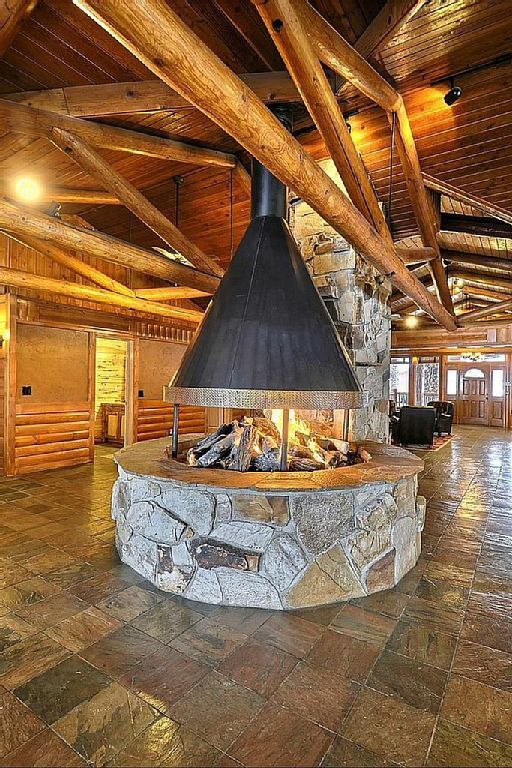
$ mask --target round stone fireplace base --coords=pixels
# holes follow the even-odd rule
[[[343,601],[393,587],[416,563],[420,553],[425,510],[424,498],[417,496],[417,476],[424,462],[401,448],[368,442],[363,444],[372,456],[370,463],[311,473],[240,473],[231,471],[199,469],[163,458],[168,438],[136,444],[115,454],[119,475],[113,490],[112,515],[116,522],[116,543],[121,560],[163,590],[194,600],[213,604],[274,609],[295,609]]]

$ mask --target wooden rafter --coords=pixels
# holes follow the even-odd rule
[[[495,286],[502,287],[508,289],[512,289],[512,279],[506,279],[491,273],[481,273],[452,267],[449,272],[450,276],[458,278],[462,280],[477,283],[481,283],[492,289]]]
[[[77,189],[58,187],[47,187],[42,186],[38,198],[38,202],[44,203],[51,202],[55,202],[75,204],[108,205],[119,205],[120,201],[115,196],[108,192],[97,190]],[[13,199],[16,197],[14,188],[11,188],[7,185],[0,190],[0,196]],[[9,172],[12,174],[12,168]]]
[[[512,224],[501,221],[494,218],[469,216],[456,214],[442,213],[440,227],[442,232],[456,232],[488,237],[505,238],[512,239]]]
[[[57,147],[69,156],[85,171],[95,178],[115,196],[160,238],[183,256],[196,267],[202,271],[222,277],[224,271],[212,258],[205,254],[180,231],[172,222],[129,182],[101,157],[99,153],[82,140],[66,131],[57,128],[52,131],[51,140]]]
[[[139,82],[110,83],[97,85],[75,86],[37,91],[6,94],[5,99],[38,108],[76,117],[95,117],[143,112],[172,111],[191,107],[189,102],[159,79]],[[300,95],[287,72],[244,73],[240,77],[262,101],[270,103],[296,102],[300,100]]]
[[[512,225],[512,214],[504,209],[494,205],[477,196],[470,194],[459,188],[427,174],[423,173],[423,179],[426,187],[438,193],[443,194],[453,199],[479,210],[486,215]]]
[[[453,313],[453,306],[437,240],[437,229],[433,206],[424,184],[416,146],[403,100],[400,95],[327,21],[304,0],[295,0],[304,12],[310,37],[315,50],[321,61],[350,82],[387,112],[390,122],[395,121],[396,129],[396,143],[411,203],[424,245],[435,250],[437,257],[429,262],[429,268],[433,276],[440,300],[448,311]]]
[[[0,98],[0,115],[4,128],[13,132],[36,137],[50,138],[53,130],[57,128],[68,131],[95,147],[132,153],[198,165],[227,167],[232,169],[236,164],[236,159],[233,155],[215,150],[208,149],[165,138],[72,117],[15,103]]]
[[[14,238],[24,245],[45,255],[63,266],[84,277],[102,288],[112,292],[128,296],[135,297],[135,293],[128,287],[97,269],[87,264],[63,249],[51,243],[42,241],[26,235],[22,238],[18,236]]]
[[[452,262],[469,264],[479,266],[505,271],[512,272],[512,259],[505,259],[496,257],[492,257],[481,254],[474,254],[447,249],[443,249],[442,253],[444,258]]]
[[[267,0],[263,3],[256,1],[256,6],[296,85],[310,114],[319,130],[351,200],[381,235],[392,241],[390,233],[368,173],[356,148],[334,94],[308,35],[309,27],[309,17],[306,11],[307,4],[296,0]]]
[[[493,303],[488,306],[481,309],[478,309],[467,312],[459,316],[459,319],[462,326],[488,316],[498,314],[512,308],[512,299],[507,299],[497,303]]]
[[[27,209],[23,209],[4,201],[0,201],[0,229],[21,237],[35,237],[45,242],[50,242],[63,248],[94,256],[170,281],[214,293],[219,283],[219,278],[199,271],[165,257],[155,252],[99,232],[71,226],[56,218]]]
[[[397,35],[400,30],[419,10],[426,0],[387,0],[377,15],[358,39],[353,47],[365,58],[370,57]]]
[[[437,258],[436,252],[432,248],[426,247],[409,247],[396,245],[396,250],[400,257],[406,265],[416,264],[430,261]]]
[[[193,310],[161,304],[134,297],[127,296],[98,288],[71,283],[4,267],[0,267],[0,284],[22,289],[40,291],[66,296],[72,298],[106,304],[112,306],[119,306],[140,312],[197,323],[202,320],[203,313],[197,310]]]
[[[465,284],[463,288],[463,293],[470,296],[491,298],[497,300],[505,300],[509,294],[512,294],[512,288],[499,291],[495,289],[494,290],[485,288],[481,286],[474,286]]]
[[[206,292],[195,289],[177,286],[170,286],[168,287],[162,287],[143,289],[138,289],[134,292],[137,297],[155,301],[164,301],[182,299],[192,299],[210,295]]]
[[[163,0],[140,0],[135,4],[127,4],[112,0],[75,0],[77,4],[100,23],[159,77],[180,93],[231,135],[284,183],[291,187],[382,273],[391,275],[395,285],[409,295],[442,325],[449,329],[457,327],[454,318],[408,271],[387,239],[377,233],[336,185],[254,94],[216,55],[212,53]]]
[[[37,0],[0,0],[0,58],[5,53],[24,21],[32,12],[35,7]]]

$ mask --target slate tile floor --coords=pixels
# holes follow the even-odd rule
[[[348,604],[289,614],[212,607],[174,599],[156,590],[119,562],[114,549],[108,499],[115,473],[110,450],[99,448],[95,465],[0,481],[0,766],[292,766],[418,766],[512,766],[512,435],[503,431],[460,427],[452,443],[427,457],[420,490],[428,499],[423,555],[417,567],[393,590]]]

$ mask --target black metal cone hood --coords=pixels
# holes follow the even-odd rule
[[[363,404],[363,396],[350,361],[333,323],[304,263],[298,248],[284,219],[277,215],[262,215],[253,219],[209,307],[202,323],[167,391],[168,399],[177,403],[215,407],[278,408],[357,408]]]

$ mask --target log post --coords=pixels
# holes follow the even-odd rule
[[[24,209],[0,199],[0,228],[21,237],[32,237],[92,256],[111,261],[141,272],[207,292],[215,292],[219,282],[219,278],[198,271],[155,252],[98,232],[69,225],[56,218],[28,209]]]
[[[140,0],[135,4],[122,3],[117,0],[75,0],[75,2],[112,34],[170,87],[174,88],[232,136],[285,184],[292,188],[336,230],[342,234],[379,271],[390,276],[395,285],[417,302],[419,306],[450,331],[457,327],[453,317],[409,272],[387,239],[378,234],[337,186],[286,130],[247,86],[213,53],[201,41],[163,0]]]
[[[205,254],[193,243],[159,210],[112,166],[105,162],[99,153],[79,138],[61,129],[57,128],[52,131],[51,140],[57,147],[73,159],[77,165],[99,181],[160,238],[172,248],[181,254],[200,270],[222,277],[224,271],[214,260]]]

